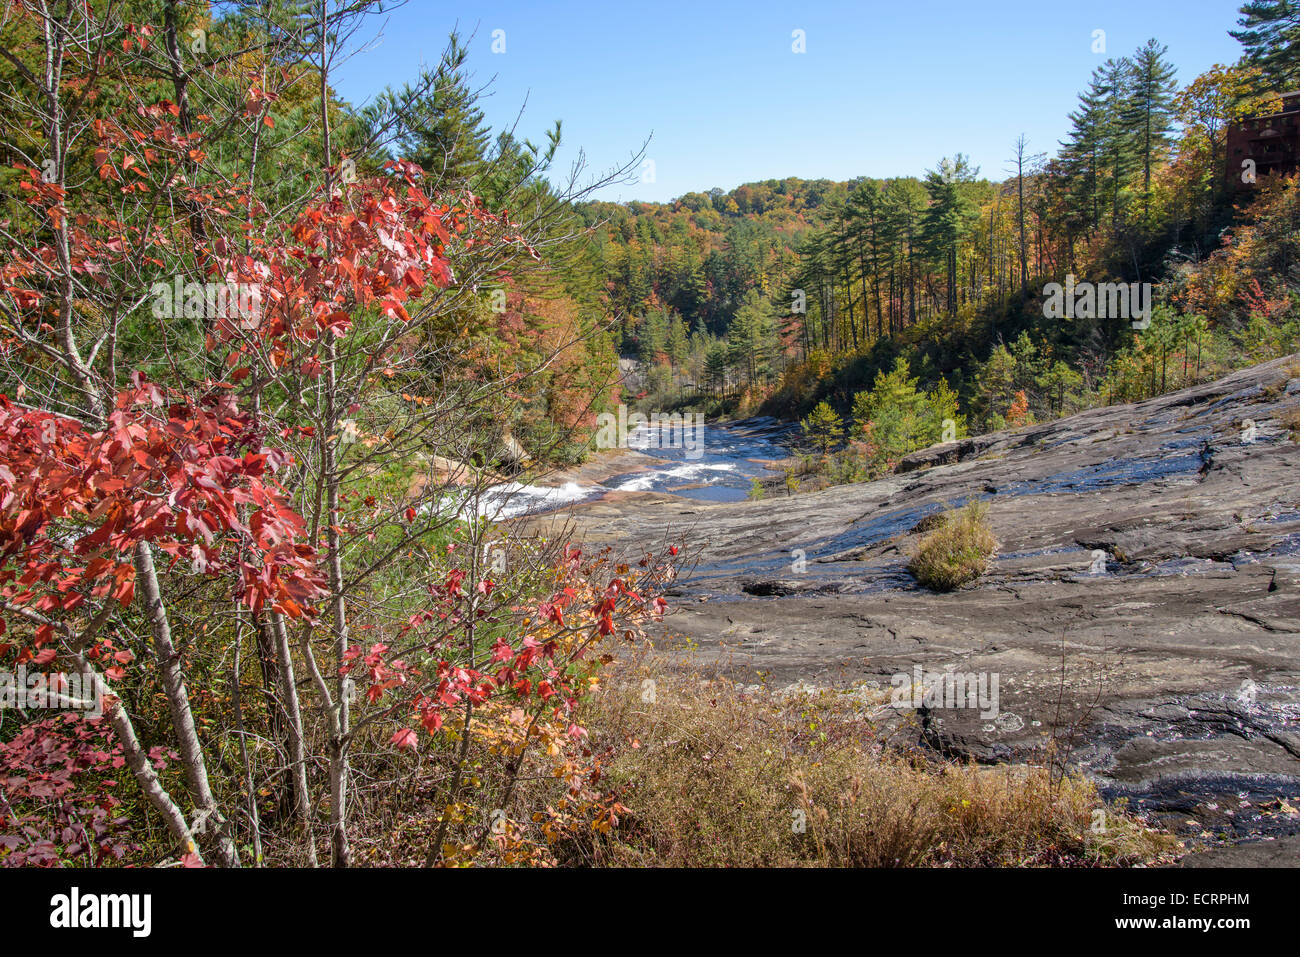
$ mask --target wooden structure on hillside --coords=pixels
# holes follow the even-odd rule
[[[1300,91],[1283,94],[1283,105],[1280,112],[1235,122],[1229,125],[1226,132],[1226,179],[1231,188],[1238,190],[1253,189],[1267,176],[1292,174],[1300,170]]]

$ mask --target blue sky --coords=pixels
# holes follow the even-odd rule
[[[370,26],[374,43],[342,68],[335,79],[340,93],[355,104],[414,77],[421,62],[435,63],[452,26],[473,37],[469,65],[477,85],[491,84],[482,106],[493,127],[508,126],[527,103],[518,132],[537,141],[556,118],[564,120],[563,170],[582,148],[594,173],[621,164],[652,134],[646,155],[654,164],[654,181],[611,186],[598,195],[610,200],[667,200],[687,192],[788,176],[844,180],[857,176],[919,175],[943,156],[964,151],[988,178],[1001,179],[1016,137],[1024,131],[1034,152],[1052,152],[1068,128],[1068,115],[1092,70],[1108,56],[1127,55],[1152,36],[1166,45],[1183,84],[1214,63],[1236,61],[1241,47],[1226,33],[1236,23],[1238,0],[1104,0],[1088,3],[1055,0],[834,2],[726,2],[658,0],[552,0],[441,3],[413,0]],[[805,31],[806,53],[792,53],[794,30]],[[1105,30],[1106,54],[1093,53],[1095,30]],[[505,53],[493,53],[493,31],[504,31]]]

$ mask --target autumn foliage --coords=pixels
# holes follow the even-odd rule
[[[466,378],[457,323],[519,264],[537,269],[551,225],[510,215],[510,190],[498,189],[495,209],[462,182],[449,182],[374,145],[360,148],[330,87],[328,52],[299,43],[308,22],[288,21],[262,35],[247,58],[195,57],[180,42],[190,11],[166,4],[164,23],[111,21],[87,7],[66,23],[21,4],[4,29],[30,38],[34,82],[46,50],[62,49],[64,87],[51,98],[25,85],[13,101],[37,144],[1,175],[11,194],[0,216],[0,346],[6,362],[0,405],[0,665],[78,676],[97,713],[33,719],[0,734],[0,864],[167,862],[234,866],[254,861],[348,866],[383,802],[407,775],[423,776],[416,815],[429,810],[433,823],[413,841],[412,863],[445,864],[532,854],[558,820],[587,829],[610,815],[579,713],[606,654],[595,646],[629,638],[665,608],[656,590],[673,575],[668,556],[646,555],[633,568],[497,524],[476,511],[495,481],[469,464],[439,473],[430,462],[486,459],[502,405],[533,399],[558,384],[563,429],[583,419],[584,366],[566,357],[584,329],[565,308],[527,331],[530,354]],[[558,788],[543,807],[514,808],[519,776],[539,774],[539,760]],[[201,292],[214,286],[255,290],[252,306],[213,308]],[[215,42],[243,43],[231,24],[201,21]],[[512,557],[508,566],[484,563],[490,541]],[[86,133],[74,143],[59,134],[75,124]],[[349,134],[355,158],[334,143]]]

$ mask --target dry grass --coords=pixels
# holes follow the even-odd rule
[[[662,670],[620,667],[618,677],[597,696],[589,720],[593,746],[611,756],[605,766],[604,786],[617,788],[625,811],[615,829],[569,843],[563,862],[599,866],[886,866],[1125,865],[1167,858],[1179,845],[1172,839],[1105,805],[1088,782],[1074,776],[1053,783],[1046,768],[1019,766],[999,769],[932,760],[887,746],[870,718],[872,702],[842,692],[824,691],[787,696],[742,691],[725,679],[664,678]]]
[[[998,544],[987,523],[987,505],[973,500],[961,509],[946,513],[944,521],[922,538],[908,566],[909,572],[924,586],[937,591],[950,591],[976,579],[986,571]]]
[[[1300,441],[1300,409],[1291,409],[1279,415],[1278,420],[1280,425],[1287,433],[1289,438],[1293,441]]]

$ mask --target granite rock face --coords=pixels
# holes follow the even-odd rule
[[[795,683],[889,689],[896,676],[916,673],[998,676],[997,717],[978,707],[922,707],[899,726],[922,746],[983,762],[1018,762],[1038,755],[1051,728],[1069,744],[1069,760],[1097,779],[1104,791],[1190,838],[1216,843],[1300,835],[1300,447],[1286,425],[1300,412],[1300,362],[1293,356],[1244,370],[1224,379],[1140,403],[1091,410],[1059,421],[942,445],[908,456],[898,473],[879,481],[722,506],[658,496],[597,502],[575,510],[578,537],[590,542],[683,542],[697,563],[675,583],[667,631],[691,638],[702,655],[747,682],[763,673],[769,686]],[[919,588],[905,568],[923,518],[974,497],[984,500],[1001,547],[987,575],[955,593],[940,595]],[[1277,855],[1300,861],[1295,839],[1279,841]]]

